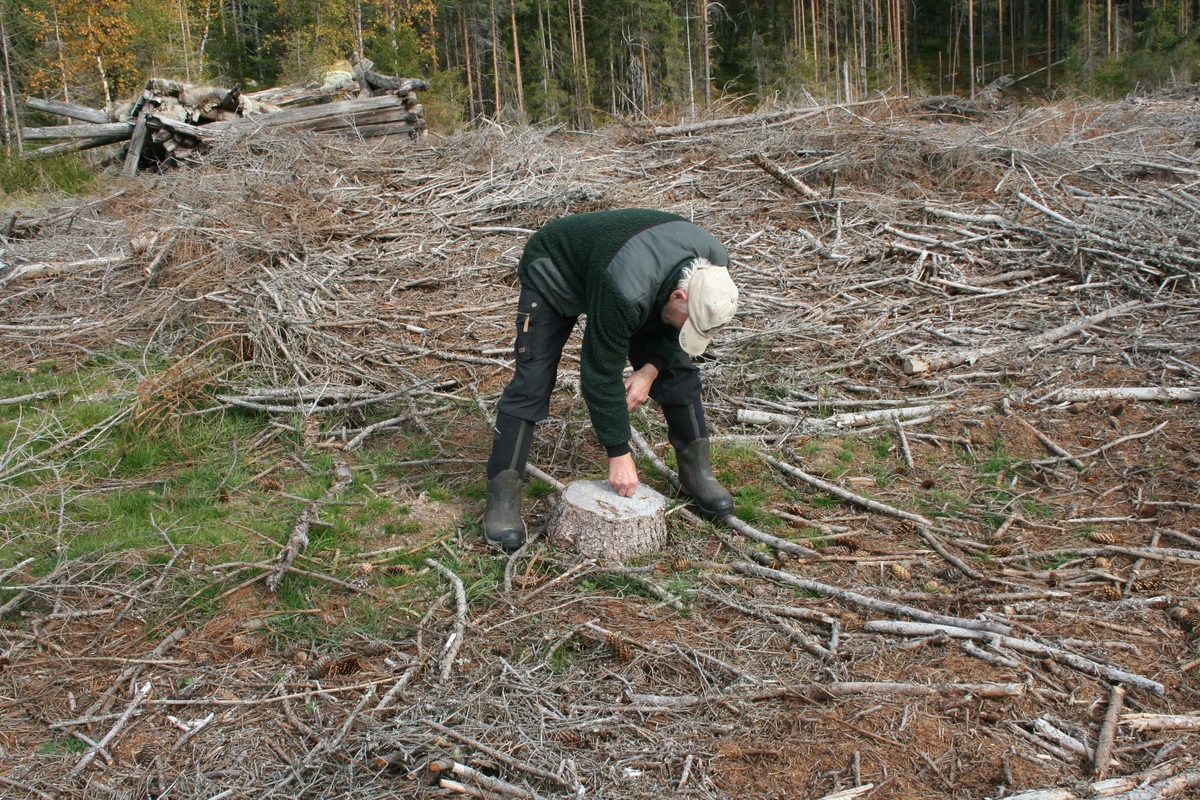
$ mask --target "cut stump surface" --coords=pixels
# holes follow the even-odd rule
[[[665,510],[668,502],[664,496],[641,483],[634,496],[629,498],[619,496],[606,481],[574,481],[564,491],[548,522],[548,534],[554,542],[574,548],[584,556],[619,562],[659,550],[666,544]]]

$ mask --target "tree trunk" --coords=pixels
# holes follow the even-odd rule
[[[1047,30],[1046,34],[1047,38],[1046,57],[1046,83],[1047,89],[1051,89],[1052,83],[1053,46],[1053,9],[1052,0],[1047,0]]]
[[[583,74],[584,95],[582,99],[585,116],[585,124],[587,128],[591,128],[591,96],[590,73],[586,48],[585,21],[583,0],[578,0],[579,19],[578,23],[579,29],[580,49]]]
[[[500,47],[495,6],[495,0],[489,0],[492,49],[494,96],[493,118],[498,118],[501,110],[501,100],[499,66],[499,51]]]
[[[512,28],[514,60],[516,79],[518,110],[523,116],[525,112],[524,103],[523,80],[519,49],[518,30],[515,15],[515,0],[510,0],[510,15]]]
[[[54,21],[57,56],[64,102],[70,102],[70,98],[64,59],[60,25],[57,15],[57,6],[54,6]]]
[[[472,73],[472,63],[470,41],[467,19],[465,8],[460,8],[460,18],[462,30],[464,53],[464,58],[468,92],[468,101],[470,116],[473,120],[476,116],[474,83]]]
[[[708,0],[698,0],[700,10],[701,36],[703,55],[703,73],[705,105],[706,109],[711,106],[711,69]]]
[[[181,39],[185,71],[185,80],[191,84],[188,33],[186,22],[186,13],[184,4],[184,0],[178,0],[179,19]]]
[[[969,83],[970,91],[970,97],[974,99],[976,92],[975,51],[974,1],[975,0],[968,0],[968,17],[969,61],[970,79]]]

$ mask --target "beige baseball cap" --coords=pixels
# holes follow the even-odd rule
[[[713,334],[732,320],[737,309],[738,291],[726,267],[707,264],[697,268],[690,279],[687,299],[688,317],[681,328],[679,338],[680,347],[691,356],[699,356],[704,352],[711,340]]]

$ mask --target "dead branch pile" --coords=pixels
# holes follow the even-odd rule
[[[35,742],[47,729],[78,734],[83,752],[22,758],[0,781],[29,798],[62,786],[145,787],[177,797],[290,796],[642,797],[981,797],[1184,796],[1200,783],[1196,638],[1200,616],[1200,499],[1196,491],[1200,198],[1199,119],[1191,102],[1165,99],[994,111],[982,126],[937,124],[884,102],[586,136],[496,127],[409,150],[274,134],[216,143],[199,169],[161,177],[154,192],[116,196],[67,219],[55,210],[8,243],[0,279],[0,352],[8,365],[141,342],[180,369],[120,406],[127,415],[149,402],[163,418],[204,406],[255,409],[286,429],[299,417],[316,421],[303,432],[349,457],[371,438],[429,437],[439,471],[484,458],[491,406],[508,375],[516,264],[527,233],[562,213],[632,205],[662,207],[696,220],[728,244],[744,306],[703,367],[708,415],[722,442],[752,444],[737,456],[742,469],[797,498],[764,510],[795,526],[778,537],[740,519],[709,529],[685,512],[673,515],[672,545],[657,565],[621,567],[570,559],[537,543],[507,564],[504,589],[469,593],[446,561],[425,562],[439,582],[397,640],[332,651],[308,642],[283,653],[257,637],[274,612],[257,584],[284,562],[205,565],[203,586],[175,551],[112,554],[34,578],[19,565],[1,575],[18,593],[0,612],[27,614],[0,634],[12,742]],[[578,401],[577,338],[567,351],[554,416],[539,428],[533,461],[559,479],[589,471],[599,457]],[[147,638],[138,623],[181,586],[238,594],[240,611],[203,630],[181,630],[163,613]],[[896,476],[880,476],[838,461],[838,440],[895,441]],[[392,560],[384,548],[351,580],[314,555],[288,567],[359,595]],[[48,453],[13,442],[0,463],[0,481],[38,466]],[[656,459],[666,436],[653,413],[636,418]],[[459,527],[444,545],[460,555],[479,545]],[[970,465],[995,462],[985,482]],[[108,418],[72,447],[104,434]]]
[[[403,134],[414,140],[425,133],[423,110],[416,93],[428,89],[428,84],[420,79],[396,78],[374,72],[369,59],[328,70],[321,82],[265,90],[244,95],[239,87],[194,86],[160,78],[149,79],[143,94],[132,103],[110,113],[69,103],[27,98],[27,109],[63,116],[85,123],[21,129],[25,142],[54,141],[59,142],[22,153],[31,156],[83,150],[126,141],[123,151],[126,175],[134,175],[140,167],[196,162],[216,140],[233,135],[253,134],[265,129],[356,134],[365,137],[384,137]]]

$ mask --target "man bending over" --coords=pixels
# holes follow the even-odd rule
[[[567,216],[549,223],[530,237],[517,269],[522,288],[518,303],[514,376],[499,399],[492,452],[487,465],[486,538],[511,554],[525,543],[525,528],[520,515],[521,487],[535,423],[547,418],[561,353],[580,314],[588,315],[581,356],[581,388],[595,431],[609,458],[609,484],[622,496],[633,496],[639,479],[630,448],[630,413],[652,397],[662,408],[677,459],[682,487],[703,514],[714,519],[733,513],[734,501],[712,474],[709,442],[702,405],[700,374],[690,357],[702,355],[715,331],[727,324],[735,315],[738,291],[730,276],[725,248],[708,232],[679,216],[654,210],[627,209]],[[634,369],[632,376],[622,379],[627,359]]]

